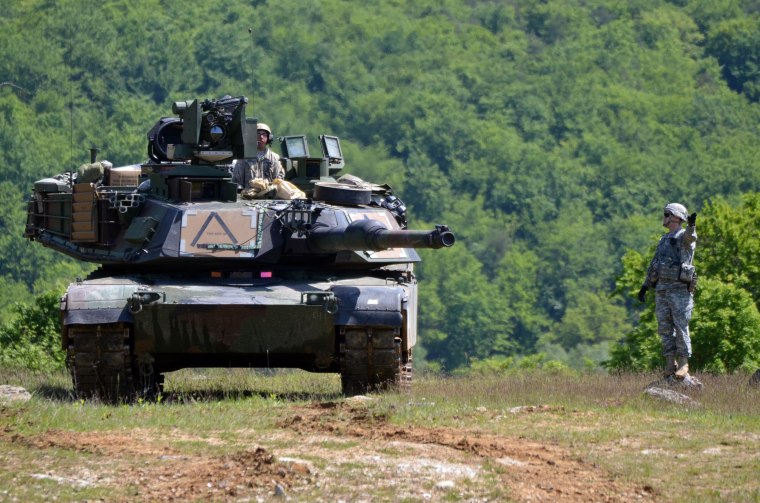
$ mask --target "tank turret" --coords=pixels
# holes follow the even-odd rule
[[[321,156],[310,152],[307,135],[288,135],[279,138],[285,177],[255,198],[231,180],[234,159],[256,158],[256,118],[246,117],[247,98],[226,96],[218,100],[175,101],[172,116],[159,119],[148,131],[148,160],[118,168],[93,156],[75,172],[66,172],[36,182],[28,204],[25,237],[73,257],[101,265],[89,277],[71,284],[62,299],[62,342],[77,394],[110,400],[160,392],[164,374],[184,367],[280,367],[340,373],[345,394],[411,385],[412,351],[417,338],[417,282],[413,265],[421,260],[415,249],[452,247],[455,235],[443,224],[430,231],[407,230],[406,207],[389,186],[369,183],[348,174],[336,179],[345,166],[338,136],[320,135]]]

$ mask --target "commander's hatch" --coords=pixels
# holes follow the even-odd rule
[[[308,141],[306,135],[293,135],[279,138],[282,155],[287,160],[288,170],[286,178],[304,191],[310,191],[315,183],[322,181],[329,182],[335,182],[335,176],[342,170],[345,164],[338,136],[320,135],[319,138],[323,157],[310,157]]]

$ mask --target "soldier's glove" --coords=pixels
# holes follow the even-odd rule
[[[689,226],[694,226],[696,222],[697,217],[697,213],[695,212],[688,216],[688,217],[687,221]]]
[[[641,303],[645,302],[646,298],[646,294],[648,290],[648,286],[642,286],[638,294],[638,299]]]

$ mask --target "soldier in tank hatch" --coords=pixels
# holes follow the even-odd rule
[[[284,169],[280,161],[280,156],[271,150],[270,146],[274,138],[270,127],[264,123],[257,123],[257,157],[249,159],[240,159],[236,160],[233,166],[232,177],[232,181],[236,183],[241,187],[245,189],[250,188],[250,181],[258,179],[267,182],[271,182],[275,179],[283,179],[285,174]]]
[[[691,318],[693,307],[693,292],[696,286],[696,276],[692,262],[697,240],[696,227],[697,213],[687,216],[687,209],[679,203],[669,203],[664,209],[662,225],[669,230],[661,238],[648,268],[645,280],[638,294],[638,299],[644,303],[648,288],[656,288],[656,313],[658,324],[658,333],[661,339],[665,361],[665,378],[685,379],[688,375],[688,360],[691,355],[691,343],[688,326]],[[683,222],[688,222],[688,226],[683,229]]]

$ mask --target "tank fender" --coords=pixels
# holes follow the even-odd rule
[[[332,289],[338,301],[338,310],[335,314],[335,324],[351,326],[376,326],[399,327],[403,325],[402,302],[405,294],[403,288],[396,286],[334,286]]]
[[[119,323],[117,322],[133,323],[133,317],[129,310],[128,300],[133,292],[137,289],[137,285],[131,284],[103,285],[92,285],[77,283],[70,285],[62,300],[61,307],[63,311],[63,326],[78,324],[85,325]]]
[[[65,314],[63,323],[65,326],[76,324],[88,325],[93,324],[106,324],[122,322],[127,323],[133,323],[133,316],[127,309],[95,309],[87,310],[69,311]]]

